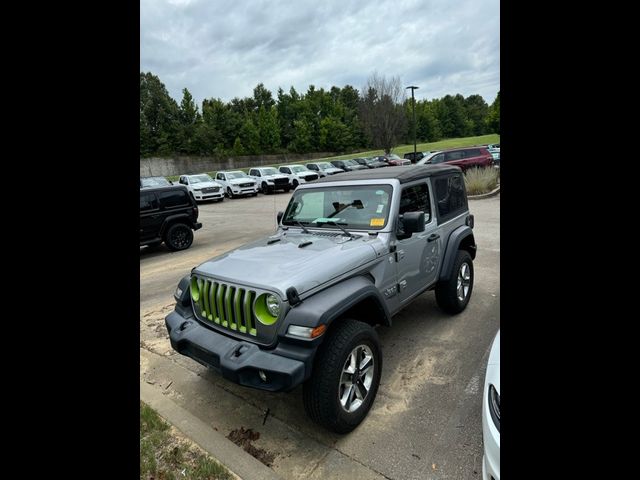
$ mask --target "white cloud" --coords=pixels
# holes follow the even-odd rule
[[[310,84],[326,88],[349,84],[360,89],[373,70],[391,76],[399,75],[405,83],[421,86],[416,92],[417,99],[440,97],[446,94],[480,94],[491,104],[499,88],[500,71],[499,0],[381,0],[374,2],[339,0],[258,1],[238,0],[141,0],[141,71],[150,71],[160,77],[173,97],[180,101],[182,88],[188,88],[198,102],[210,97],[219,97],[226,101],[234,97],[250,96],[255,86],[261,82],[274,93],[279,86],[286,90],[292,85],[300,92],[305,92]]]

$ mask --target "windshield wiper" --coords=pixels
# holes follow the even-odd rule
[[[303,223],[297,220],[294,220],[295,223],[302,229],[304,233],[309,234],[311,234],[311,232],[305,227]],[[308,222],[304,222],[307,223],[308,225]]]
[[[351,238],[355,238],[355,235],[354,235],[348,231],[338,223],[334,221],[330,221],[328,222],[321,222],[324,224],[328,224],[334,226],[335,226],[344,232],[347,236]]]

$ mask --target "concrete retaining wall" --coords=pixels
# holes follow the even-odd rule
[[[225,158],[215,157],[184,156],[140,158],[140,176],[171,176],[185,174],[195,174],[205,172],[214,172],[220,170],[231,170],[249,167],[276,164],[283,164],[328,157],[335,154],[330,152],[317,152],[319,153],[301,154],[261,155],[230,157]]]

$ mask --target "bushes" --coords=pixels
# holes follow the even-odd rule
[[[497,186],[499,178],[499,171],[495,168],[473,168],[466,171],[464,176],[465,180],[465,185],[468,195],[477,195],[487,193],[495,189]]]

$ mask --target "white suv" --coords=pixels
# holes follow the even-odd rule
[[[273,167],[260,167],[258,168],[253,168],[249,170],[249,176],[255,181],[258,186],[261,193],[266,194],[274,193],[277,190],[283,190],[288,193],[291,188],[289,182],[289,176],[279,173],[277,169]]]
[[[204,173],[205,174],[189,175],[181,175],[179,179],[179,183],[186,186],[188,190],[192,193],[196,201],[211,200],[215,199],[219,202],[224,200],[224,187],[219,183],[213,180],[208,174]]]
[[[310,170],[306,167],[302,165],[287,165],[279,167],[279,171],[284,174],[288,176],[291,187],[294,189],[300,184],[306,183],[318,179],[319,177],[318,173]]]
[[[216,181],[224,186],[226,195],[230,198],[233,198],[237,195],[250,195],[257,196],[258,188],[255,181],[242,171],[219,171],[216,175]]]
[[[340,168],[335,167],[335,166],[328,162],[314,162],[316,163],[310,163],[306,164],[307,168],[319,174],[320,177],[325,177],[328,175],[332,175],[344,172],[344,170]]]

